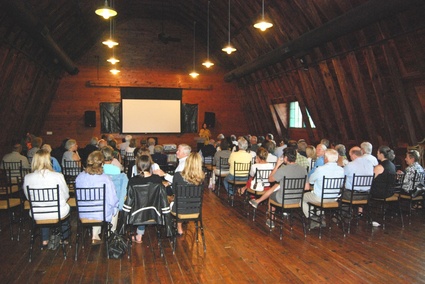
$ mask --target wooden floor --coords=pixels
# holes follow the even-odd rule
[[[28,248],[29,238],[28,229],[22,234],[20,242],[10,240],[5,214],[1,214],[0,250],[1,254],[0,269],[0,283],[250,283],[402,283],[425,283],[425,221],[422,215],[413,216],[412,225],[408,225],[403,229],[398,221],[390,220],[386,229],[369,227],[363,222],[352,229],[352,233],[344,238],[340,229],[336,227],[326,231],[320,241],[316,231],[310,231],[305,239],[300,224],[296,223],[292,232],[286,229],[284,239],[280,242],[277,228],[270,234],[265,224],[264,205],[255,223],[246,214],[239,200],[235,201],[235,207],[230,207],[224,197],[220,198],[206,190],[204,202],[204,217],[207,251],[204,255],[201,242],[194,243],[194,224],[188,225],[186,234],[178,239],[177,252],[173,255],[169,240],[164,240],[165,257],[160,257],[154,229],[150,227],[146,232],[143,244],[133,244],[131,263],[126,257],[120,260],[110,260],[106,259],[104,246],[87,246],[80,252],[78,262],[73,261],[74,252],[72,247],[69,251],[69,257],[64,260],[60,249],[56,251],[45,251],[35,250],[32,263],[28,263]]]

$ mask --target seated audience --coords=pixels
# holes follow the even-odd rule
[[[296,163],[302,167],[306,169],[310,169],[311,165],[311,163],[309,163],[308,159],[302,155],[297,151],[297,154]],[[293,140],[289,140],[288,143],[288,148],[291,147],[297,149],[298,147],[297,141]]]
[[[87,167],[76,177],[76,188],[102,187],[105,183],[106,190],[104,198],[105,198],[105,221],[112,223],[112,231],[116,230],[118,215],[118,200],[115,187],[110,177],[104,173],[103,167],[104,161],[104,157],[101,151],[94,151],[89,156],[87,160]],[[92,233],[92,245],[99,245],[102,241],[100,240],[101,226],[93,226]],[[80,218],[84,218],[96,220],[103,220],[103,212],[85,212],[80,215]]]
[[[405,161],[407,165],[407,166],[405,170],[405,176],[404,178],[402,187],[404,191],[408,193],[416,190],[416,188],[413,188],[415,174],[419,174],[424,173],[424,169],[422,167],[418,162],[420,156],[418,151],[415,150],[411,150],[406,153]],[[415,183],[415,186],[422,184],[423,186],[424,182],[423,180],[418,182],[420,183]],[[398,171],[398,173],[403,173],[400,171]]]
[[[277,161],[278,157],[274,155],[276,147],[274,140],[272,141],[267,141],[262,147],[266,149],[268,153],[267,160],[268,163],[274,163]]]
[[[371,196],[374,198],[378,198],[382,199],[390,197],[394,194],[393,184],[392,184],[387,181],[393,177],[396,173],[396,168],[392,161],[395,157],[393,150],[386,146],[380,146],[377,152],[377,156],[380,162],[381,163],[374,167],[374,180],[372,184],[371,191]],[[367,156],[363,155],[364,158],[368,159],[372,155]]]
[[[163,153],[163,146],[161,145],[156,145],[154,148],[154,154],[151,156],[153,161],[160,166],[164,166],[168,164],[168,159],[167,155]]]
[[[185,163],[187,158],[191,152],[191,148],[189,145],[185,144],[180,144],[177,149],[176,156],[178,159],[178,165],[176,169],[175,168],[175,173],[180,172],[184,169]],[[166,173],[160,169],[158,169],[154,171],[154,173],[162,177],[171,184],[173,183],[173,175]],[[167,193],[170,194],[169,190]]]
[[[125,152],[126,151],[126,155],[128,155],[127,153],[130,153],[130,156],[134,155],[134,151],[136,148],[136,139],[134,138],[133,137],[130,141],[129,146],[126,148]]]
[[[282,202],[283,192],[284,185],[283,182],[284,177],[289,178],[301,178],[306,177],[307,173],[306,168],[302,167],[296,163],[297,153],[296,149],[292,147],[284,149],[282,157],[279,158],[276,164],[269,177],[269,182],[279,182],[270,189],[266,191],[259,199],[254,200],[250,200],[250,204],[257,209],[258,204],[267,199],[270,198],[274,201],[280,204]],[[271,219],[267,219],[266,224],[270,227],[274,228],[274,223]],[[307,179],[306,180],[305,190],[309,188]],[[285,204],[291,204],[292,200]]]
[[[201,156],[204,163],[212,164],[212,159],[215,153],[216,153],[216,149],[214,145],[215,141],[212,139],[211,138],[207,144],[202,146],[202,147],[199,151],[199,153]],[[211,157],[211,159],[207,160],[204,159],[207,157]]]
[[[12,152],[7,154],[3,156],[2,161],[2,162],[22,162],[22,167],[25,168],[30,168],[30,164],[28,160],[25,156],[21,154],[22,150],[22,148],[21,144],[17,143],[13,145],[13,147]],[[3,163],[0,166],[1,167],[3,167]]]
[[[74,161],[78,162],[82,160],[81,159],[78,153],[78,146],[76,140],[72,139],[68,139],[65,145],[65,147],[67,150],[63,155],[61,163],[63,167],[64,165],[65,167],[65,161]]]
[[[298,153],[303,156],[306,157],[307,157],[306,151],[307,145],[307,144],[304,139],[299,139],[297,143],[298,149]]]
[[[135,155],[136,157],[136,158],[143,155],[150,157],[151,161],[151,173],[155,172],[155,171],[160,169],[159,165],[157,163],[153,162],[149,149],[147,147],[143,147],[141,148],[137,148],[138,150]],[[137,167],[137,163],[134,163],[134,164],[131,170],[131,174],[130,177],[137,175],[140,172]]]
[[[237,143],[238,143],[238,146],[239,150],[235,152],[232,152],[229,158],[229,175],[227,175],[223,182],[225,188],[229,195],[233,196],[234,192],[232,187],[229,185],[229,181],[234,180],[245,181],[249,178],[245,176],[241,177],[235,176],[234,162],[241,163],[249,163],[253,160],[251,154],[246,151],[248,147],[248,143],[244,138],[240,138]]]
[[[26,175],[24,180],[23,190],[28,200],[28,195],[27,186],[30,188],[53,188],[59,185],[59,203],[61,215],[60,217],[63,218],[67,216],[70,211],[70,207],[67,202],[69,198],[69,189],[62,174],[53,171],[49,152],[43,149],[39,149],[35,154],[31,165],[32,173]],[[50,232],[50,227],[41,227],[41,236],[43,249],[47,248]],[[63,225],[62,229],[64,233],[63,238],[68,240],[69,234],[69,223],[67,220]],[[49,214],[41,214],[44,216],[38,216],[47,219],[57,219],[57,212]]]
[[[280,158],[283,154],[283,150],[288,147],[287,143],[285,143],[285,140],[281,140],[278,147],[276,147],[274,154],[277,158]]]
[[[156,140],[154,138],[150,137],[150,139],[149,137],[147,141],[148,145],[148,148],[150,152],[151,155],[155,154],[154,153],[154,148],[156,144]]]
[[[121,165],[122,163],[122,158],[119,149],[117,147],[117,142],[113,137],[112,139],[108,141],[108,146],[112,147],[113,151],[113,156]]]
[[[27,155],[29,163],[31,163],[32,159],[32,158],[38,150],[39,150],[42,145],[42,143],[43,141],[41,137],[34,137],[31,141],[31,145],[32,147],[29,151],[28,149]]]
[[[132,138],[132,136],[130,135],[126,135],[124,139],[123,137],[123,142],[121,143],[119,147],[120,149],[120,153],[122,157],[125,156],[126,150],[126,149],[129,145],[130,141]]]
[[[254,152],[256,152],[259,147],[257,143],[257,137],[255,136],[251,136],[250,139],[250,150]]]
[[[88,144],[81,150],[80,151],[80,155],[83,165],[86,165],[86,162],[89,155],[91,153],[94,151],[98,150],[98,141],[99,141],[97,137],[93,136],[90,140],[89,144]]]
[[[109,174],[111,175],[115,174],[119,174],[123,171],[123,167],[113,155],[113,148],[109,146],[106,146],[99,150],[102,152],[102,153],[104,157],[104,161],[103,168],[105,174]]]
[[[317,160],[316,153],[316,148],[312,145],[307,145],[306,150],[306,154],[309,166],[309,170],[310,169],[313,167],[310,165],[314,164],[311,162],[315,162],[316,158]]]
[[[316,147],[316,161],[314,166],[311,170],[310,168],[309,176],[311,176],[315,171],[318,167],[324,165],[325,163],[324,159],[325,157],[324,155],[327,148],[324,144],[318,144]]]
[[[313,174],[309,178],[309,183],[314,185],[314,191],[306,192],[304,195],[302,207],[304,215],[308,217],[309,211],[308,213],[309,207],[308,202],[321,202],[322,192],[323,177],[330,178],[344,178],[344,169],[337,165],[338,153],[333,149],[328,149],[324,151],[324,165],[317,167]],[[330,202],[335,201],[331,199],[327,199],[323,202]],[[335,200],[339,197],[335,194]]]
[[[57,172],[61,173],[62,171],[62,169],[59,163],[56,158],[51,156],[50,158],[51,160],[52,167],[55,172]],[[41,148],[41,149],[48,151],[49,153],[50,154],[52,150],[51,146],[49,144],[44,144]]]
[[[338,153],[339,157],[338,158],[337,164],[342,167],[344,167],[349,162],[346,156],[346,149],[344,145],[342,144],[337,144],[335,147],[335,149]]]
[[[360,147],[362,151],[364,157],[371,161],[374,167],[378,165],[378,159],[371,155],[372,151],[373,148],[371,143],[369,142],[364,142],[362,143],[361,143]]]
[[[201,156],[197,153],[190,153],[186,160],[184,168],[181,172],[177,172],[174,176],[173,181],[173,188],[177,188],[177,185],[195,185],[197,186],[203,183],[205,175],[202,169],[202,161]],[[177,226],[178,235],[183,235],[182,223],[178,221]],[[170,206],[171,212],[176,212],[175,204],[171,202]],[[195,212],[191,211],[193,212],[187,211],[189,212],[178,212],[184,214],[190,214]]]

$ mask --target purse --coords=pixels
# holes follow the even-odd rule
[[[111,232],[110,236],[109,236],[107,241],[108,243],[108,255],[110,259],[120,259],[126,253],[127,249],[128,246],[126,237],[122,234],[124,230],[124,224],[121,228],[119,233]]]
[[[254,184],[253,189],[256,191],[264,191],[264,186],[261,175],[258,176],[260,177],[256,177],[256,180]]]

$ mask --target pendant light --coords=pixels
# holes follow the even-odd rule
[[[114,20],[112,19],[110,19],[110,36],[108,40],[102,42],[102,44],[106,45],[110,48],[114,48],[113,47],[118,45],[119,43],[113,40],[113,26]]]
[[[261,21],[260,21],[255,24],[254,23],[254,27],[261,30],[262,31],[264,31],[273,26],[273,24],[269,22],[265,21],[264,8],[264,0],[262,0],[262,16]]]
[[[195,71],[195,54],[196,40],[195,35],[196,37],[196,21],[194,21],[194,26],[193,43],[193,70],[189,75],[193,78],[197,78],[199,75],[200,74]]]
[[[209,68],[215,64],[209,60],[209,11],[210,1],[208,1],[207,12],[207,57],[206,61],[201,64],[207,68]]]
[[[104,18],[104,19],[108,19],[117,15],[117,12],[112,7],[108,6],[107,0],[105,0],[104,6],[100,7],[97,9],[95,11],[96,14]]]
[[[231,54],[231,53],[236,51],[236,48],[232,47],[230,43],[230,0],[229,0],[228,11],[228,45],[221,50],[227,53],[227,54]]]
[[[113,52],[112,57],[111,56],[108,60],[107,58],[107,62],[109,62],[113,65],[114,65],[118,62],[120,62],[120,60],[116,58],[115,59],[114,48],[112,48]]]
[[[115,68],[111,69],[110,72],[114,75],[118,75],[116,74],[120,73],[120,70],[119,70]]]

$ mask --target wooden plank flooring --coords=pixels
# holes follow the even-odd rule
[[[0,283],[267,283],[421,283],[425,283],[425,217],[416,211],[411,224],[402,229],[398,220],[389,220],[386,230],[369,227],[361,220],[358,227],[353,226],[351,234],[344,238],[340,229],[335,226],[331,230],[325,229],[322,239],[318,239],[317,231],[310,231],[305,239],[300,224],[295,222],[293,232],[286,227],[284,231],[284,239],[280,242],[278,227],[270,234],[265,224],[265,206],[261,206],[255,222],[246,213],[248,206],[244,209],[239,198],[235,202],[235,207],[230,207],[224,196],[218,197],[206,190],[204,202],[204,221],[207,251],[204,255],[202,241],[196,244],[193,224],[187,225],[187,233],[178,239],[176,255],[172,253],[171,244],[168,239],[163,240],[165,256],[161,258],[157,242],[156,232],[153,227],[147,229],[143,244],[134,244],[132,250],[132,259],[110,260],[106,259],[104,246],[91,246],[87,244],[79,253],[79,260],[74,262],[74,246],[68,249],[68,258],[64,261],[61,249],[54,251],[41,251],[35,248],[32,263],[28,263],[29,232],[27,224],[19,242],[10,240],[6,214],[2,213],[0,217],[2,229],[0,233]],[[75,230],[75,211],[74,214],[73,229]]]

